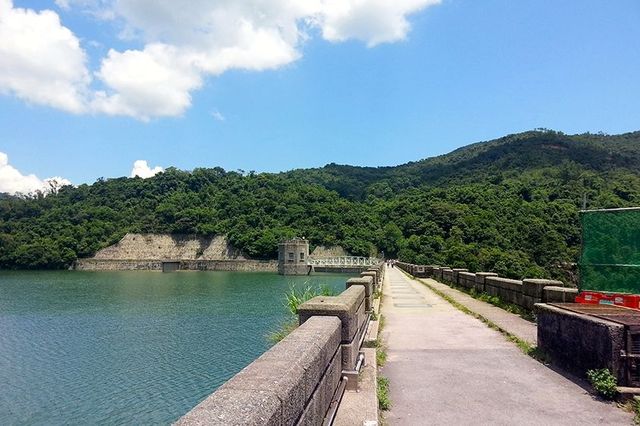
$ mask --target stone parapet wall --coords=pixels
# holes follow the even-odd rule
[[[485,280],[485,285],[486,293],[492,296],[497,296],[503,301],[514,304],[523,306],[523,298],[522,281],[498,277],[487,277]]]
[[[441,280],[445,283],[453,283],[453,269],[449,268],[444,267],[446,268],[441,268],[442,276]]]
[[[445,266],[427,265],[418,265],[401,262],[396,262],[397,267],[414,276],[432,278],[443,283],[462,287],[468,290],[473,289],[477,292],[499,297],[502,301],[520,306],[531,311],[536,303],[545,302],[573,302],[578,291],[575,287],[567,287],[560,281],[541,279],[532,279],[516,280],[504,278],[493,272],[479,272],[473,273],[461,268],[450,268]]]
[[[542,301],[548,303],[573,303],[575,299],[578,294],[578,289],[576,288],[566,287],[548,286],[544,287]]]
[[[320,425],[338,389],[341,377],[341,322],[336,316],[316,316],[310,318],[285,338],[232,378],[175,423],[179,425],[230,424],[263,425]]]
[[[471,289],[475,289],[476,277],[477,276],[473,273],[467,272],[460,272],[458,275],[458,283],[460,286],[470,290]]]
[[[336,296],[317,296],[300,305],[298,309],[299,327],[227,382],[178,421],[178,425],[230,424],[245,425],[322,425],[331,407],[337,405],[347,384],[346,375],[358,382],[356,367],[370,318],[366,310],[367,298],[371,296],[384,275],[384,265],[379,265],[360,278],[351,279],[345,284],[346,290]]]
[[[277,272],[277,261],[241,260],[180,260],[179,270],[208,271],[232,271],[255,272]],[[71,269],[86,271],[138,270],[161,271],[163,262],[164,261],[151,259],[147,260],[109,259],[99,259],[91,258],[89,259],[79,259],[72,265]]]

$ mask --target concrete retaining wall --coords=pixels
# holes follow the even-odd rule
[[[579,376],[584,376],[587,370],[591,369],[608,368],[613,372],[618,372],[618,383],[624,383],[624,379],[621,354],[625,347],[624,336],[625,332],[623,325],[594,317],[580,314],[545,304],[536,304],[538,347],[557,365]]]
[[[221,271],[271,272],[277,272],[277,261],[241,260],[180,260],[179,270]],[[95,259],[78,259],[73,265],[71,269],[87,271],[126,270],[145,270],[162,271],[162,260],[127,260]]]

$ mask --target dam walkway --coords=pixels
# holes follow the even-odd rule
[[[633,416],[612,404],[595,399],[587,390],[523,353],[500,333],[477,319],[460,311],[418,281],[409,278],[396,268],[387,268],[383,291],[382,313],[385,318],[383,338],[387,347],[387,362],[379,371],[390,380],[391,410],[385,413],[386,422],[391,425],[611,425],[633,425]],[[434,280],[424,280],[436,284]]]

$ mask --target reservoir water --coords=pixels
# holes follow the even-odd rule
[[[292,285],[298,287],[326,285],[338,291],[343,291],[347,275],[319,274],[306,277],[287,277],[266,273],[218,272],[184,272],[165,274],[154,272],[0,272],[0,424],[168,424],[180,417],[224,382],[271,346],[266,336],[289,317],[283,304],[284,295]]]

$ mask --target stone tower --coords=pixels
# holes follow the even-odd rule
[[[278,246],[278,273],[282,275],[307,275],[309,271],[307,263],[309,255],[309,241],[303,238],[292,238],[294,239],[282,241]]]

